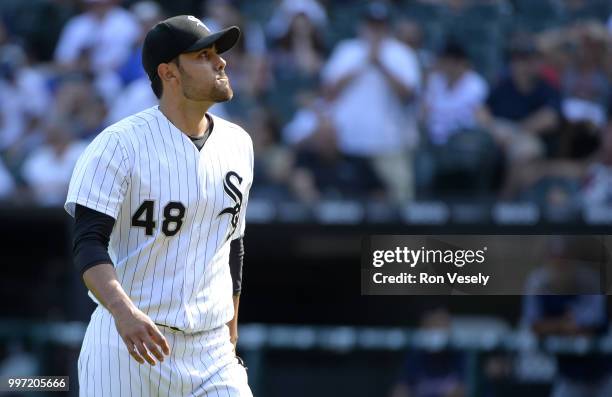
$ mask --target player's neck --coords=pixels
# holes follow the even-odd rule
[[[213,103],[201,102],[182,102],[178,103],[173,101],[165,100],[161,97],[159,109],[170,121],[175,126],[183,133],[191,137],[198,137],[203,135],[208,129],[208,120],[205,115]]]

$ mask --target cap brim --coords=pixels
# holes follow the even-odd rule
[[[214,44],[217,52],[219,54],[229,50],[236,44],[239,39],[241,34],[240,29],[235,25],[212,34],[199,40],[183,52],[191,52],[200,50],[206,48],[211,48]]]

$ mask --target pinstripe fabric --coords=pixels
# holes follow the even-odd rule
[[[208,337],[175,340],[172,359],[165,362],[158,370],[149,367],[143,372],[129,356],[114,326],[102,317],[99,308],[92,317],[79,361],[79,380],[84,384],[83,395],[131,396],[136,395],[239,395],[232,383],[246,377],[227,363],[228,358],[214,349],[219,343],[220,330],[233,316],[232,285],[228,263],[231,240],[244,234],[245,224],[244,217],[253,176],[253,152],[251,138],[239,127],[213,115],[214,129],[201,151],[165,117],[156,106],[115,123],[98,135],[81,156],[73,172],[65,208],[73,216],[76,203],[111,216],[116,220],[109,244],[109,253],[122,286],[133,302],[155,322],[178,328],[190,335],[214,335]],[[135,223],[133,218],[139,210],[141,215]],[[229,368],[227,373],[222,369],[224,361]],[[109,379],[109,384],[100,383],[100,379]],[[150,385],[149,389],[142,389],[139,385]]]
[[[252,397],[245,369],[239,364],[234,356],[229,338],[229,331],[226,325],[209,330],[189,334],[160,327],[160,330],[172,347],[171,355],[160,365],[139,364],[131,358],[123,342],[115,346],[117,333],[113,319],[109,312],[99,305],[94,312],[87,330],[79,358],[79,393],[80,397],[101,396],[159,396],[178,397],[182,396],[213,397]],[[111,360],[114,364],[118,360],[122,365],[123,371],[116,365],[108,366]],[[112,346],[111,350],[107,350],[107,344]]]
[[[232,287],[228,264],[230,241],[244,233],[244,216],[253,175],[252,144],[249,136],[240,127],[213,116],[214,129],[201,151],[155,107],[130,117],[106,129],[93,141],[80,158],[73,174],[66,203],[66,210],[73,215],[77,203],[112,216],[117,220],[108,248],[121,284],[135,304],[156,322],[168,325],[190,332],[212,329],[224,324],[233,317]],[[171,203],[181,203],[185,208],[181,226],[175,235],[166,235],[163,230],[165,217],[164,210]],[[153,219],[155,226],[151,235],[147,235],[145,228],[132,225],[132,217],[145,201],[153,201]],[[227,176],[233,171],[240,177],[229,180],[242,195],[236,230],[231,226],[232,216],[220,212],[237,204],[227,192]],[[177,222],[168,222],[170,228],[176,226]]]

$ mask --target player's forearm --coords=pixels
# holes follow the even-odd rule
[[[230,321],[237,324],[238,319],[239,305],[240,298],[240,294],[234,294],[233,297],[234,312],[234,316],[232,320]]]
[[[227,323],[230,333],[230,339],[235,349],[238,336],[238,331],[237,326],[238,316],[239,300],[241,291],[242,279],[242,273],[244,254],[244,250],[243,237],[232,240],[230,245],[229,264],[232,281],[233,302],[234,310],[234,317]]]
[[[91,291],[101,304],[107,308],[114,317],[128,311],[132,311],[134,307],[133,303],[122,287],[118,280],[114,267],[110,264],[101,264],[90,268],[83,273],[83,279],[87,288]]]
[[[227,323],[230,333],[230,339],[235,348],[237,342],[238,336],[238,315],[240,295],[238,293],[237,295],[233,295],[234,315],[232,319]]]

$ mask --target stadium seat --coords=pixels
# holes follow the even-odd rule
[[[476,129],[462,131],[453,135],[446,144],[433,150],[436,165],[434,185],[436,191],[441,191],[447,193],[468,193],[485,194],[489,191],[498,158],[495,145],[489,133],[485,131]]]

